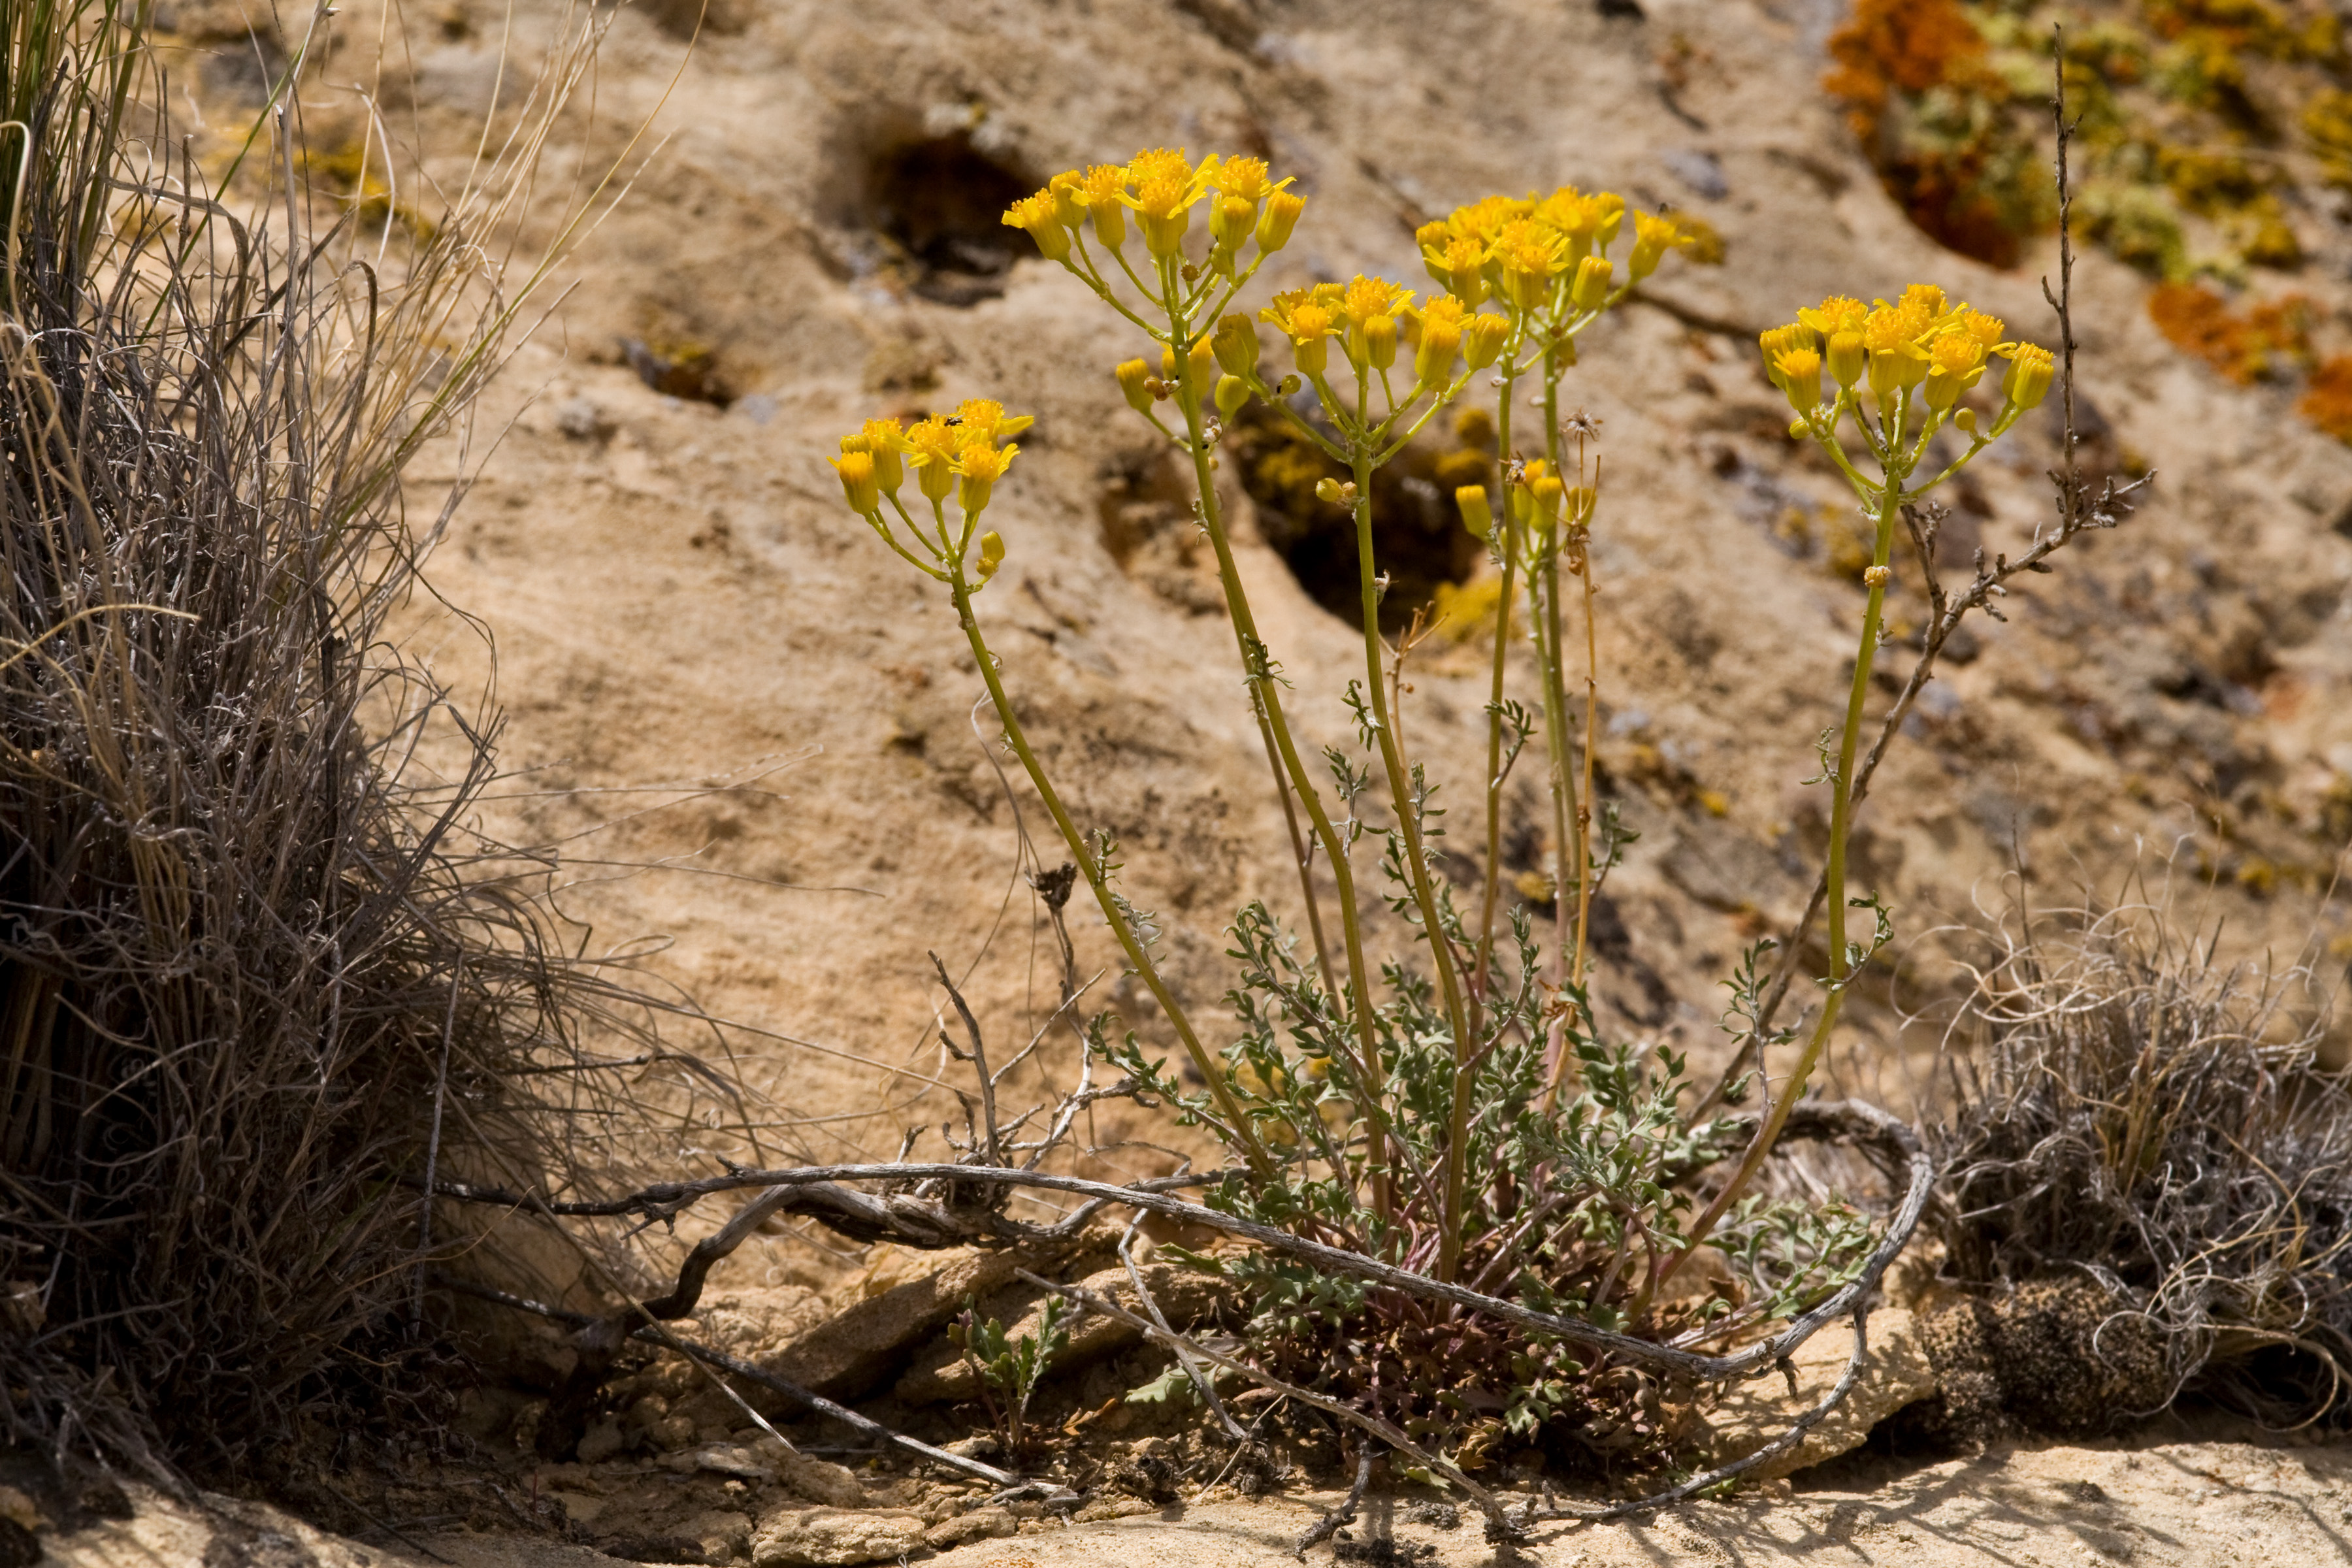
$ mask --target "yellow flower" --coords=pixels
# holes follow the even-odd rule
[[[1986,360],[1986,348],[1973,336],[1963,331],[1946,332],[1936,339],[1928,352],[1929,368],[1924,395],[1930,407],[1938,410],[1948,409],[1960,395],[1975,384],[1981,374]]]
[[[1140,357],[1119,363],[1114,373],[1125,398],[1135,411],[1150,416],[1155,399],[1150,389],[1151,374],[1147,363]]]
[[[1933,324],[1933,311],[1916,288],[1907,291],[1902,303],[1891,306],[1881,300],[1863,321],[1862,335],[1870,354],[1869,378],[1872,390],[1884,399],[1898,389],[1916,386],[1927,372],[1927,354],[1920,341]],[[1936,299],[1940,301],[1940,290],[1934,290]]]
[[[992,444],[1026,430],[1035,422],[1032,416],[1007,416],[999,402],[988,399],[969,399],[960,404],[951,421],[958,434],[959,449],[981,443]]]
[[[1164,259],[1179,255],[1189,221],[1189,209],[1199,194],[1190,183],[1171,178],[1156,178],[1139,183],[1138,194],[1128,201],[1137,211],[1148,249],[1153,257]]]
[[[1210,184],[1223,195],[1242,200],[1255,206],[1276,188],[1265,160],[1254,158],[1228,158],[1218,163],[1210,177]]]
[[[1341,298],[1341,310],[1353,328],[1361,331],[1376,317],[1392,317],[1411,303],[1413,292],[1386,280],[1360,274],[1349,282]]]
[[[1045,190],[1053,197],[1055,217],[1066,228],[1075,231],[1083,220],[1085,213],[1081,199],[1082,190],[1082,176],[1077,171],[1066,171],[1052,177]]]
[[[1172,180],[1181,184],[1190,184],[1194,172],[1183,151],[1161,148],[1139,153],[1130,159],[1125,170],[1129,182],[1139,186],[1152,181]]]
[[[1826,337],[1841,332],[1860,332],[1869,311],[1859,300],[1850,297],[1832,297],[1824,300],[1820,307],[1799,310],[1799,321]]]
[[[1430,301],[1422,315],[1415,361],[1416,372],[1422,383],[1435,386],[1447,379],[1462,340],[1466,311],[1463,302],[1455,298],[1442,296]]]
[[[1390,316],[1375,316],[1366,322],[1360,336],[1363,352],[1371,368],[1385,371],[1393,364],[1398,352],[1399,329],[1397,320]]]
[[[1507,225],[1492,244],[1490,254],[1500,266],[1503,292],[1520,310],[1539,309],[1549,296],[1553,277],[1565,268],[1564,243],[1557,234],[1529,220],[1520,218]]]
[[[1828,345],[1827,363],[1832,377],[1841,388],[1849,390],[1859,381],[1866,367],[1866,353],[1864,342],[1860,333],[1851,331],[1840,331],[1831,337]]]
[[[1286,189],[1278,189],[1268,195],[1257,226],[1255,238],[1261,250],[1269,254],[1281,249],[1287,244],[1306,204],[1305,199]]]
[[[1469,318],[1465,327],[1464,350],[1465,363],[1473,370],[1481,370],[1495,363],[1507,343],[1511,328],[1507,318],[1491,314],[1475,314]]]
[[[1483,540],[1491,534],[1494,521],[1489,497],[1484,485],[1470,485],[1457,488],[1454,492],[1457,507],[1466,529],[1475,536]]]
[[[2031,342],[2018,342],[2010,350],[2011,366],[2004,379],[2002,391],[2007,401],[2021,413],[2037,406],[2048,393],[2054,376],[2054,361],[2051,351]]]
[[[1990,353],[2002,345],[2005,324],[2002,320],[1962,305],[1952,316],[1952,331],[1966,335],[1979,345],[1983,352]]]
[[[1220,318],[1212,338],[1213,348],[1221,367],[1233,376],[1247,376],[1258,362],[1261,344],[1246,314],[1233,312]]]
[[[1820,405],[1822,357],[1811,348],[1793,348],[1783,352],[1777,360],[1778,380],[1792,407],[1800,416],[1809,416]]]
[[[1945,312],[1946,296],[1940,286],[1920,283],[1907,287],[1899,306],[1906,310],[1916,309],[1931,321]]]
[[[1570,289],[1571,301],[1580,311],[1598,311],[1607,304],[1613,279],[1613,267],[1605,256],[1594,255],[1586,257],[1579,262]]]
[[[896,417],[865,421],[858,437],[874,456],[877,483],[882,493],[895,495],[902,484],[904,472],[901,456],[906,445],[900,423]],[[851,449],[845,438],[844,451]]]
[[[1041,190],[1013,204],[1002,216],[1004,225],[1024,229],[1030,234],[1048,260],[1060,260],[1067,254],[1070,241],[1068,233],[1056,215],[1056,200],[1051,190]]]
[[[1097,238],[1114,251],[1123,245],[1126,234],[1124,197],[1127,194],[1128,172],[1124,166],[1099,164],[1087,168],[1080,188],[1080,199],[1090,214]]]
[[[943,501],[952,489],[952,467],[960,447],[958,429],[936,414],[919,422],[905,434],[909,456],[917,469],[921,493],[933,502]]]
[[[1653,272],[1668,250],[1689,247],[1693,242],[1670,217],[1637,212],[1634,216],[1635,243],[1628,262],[1630,277],[1637,282]]]
[[[1307,291],[1292,290],[1276,295],[1268,308],[1261,311],[1261,319],[1274,324],[1292,341],[1297,369],[1308,375],[1321,375],[1328,362],[1328,338],[1336,322],[1330,309]]]
[[[835,467],[844,488],[846,501],[851,510],[861,516],[870,516],[878,510],[880,502],[879,489],[876,477],[876,458],[870,450],[847,450],[845,440],[844,456],[827,459]],[[850,437],[846,440],[856,440],[862,437]]]
[[[974,444],[963,449],[954,468],[961,481],[958,499],[966,517],[977,515],[989,504],[992,484],[1003,476],[1018,452],[1017,444],[1000,447]]]
[[[1817,341],[1813,328],[1801,321],[1769,329],[1759,335],[1759,346],[1768,375],[1775,386],[1787,391],[1779,365],[1784,354],[1793,350],[1814,348]]]

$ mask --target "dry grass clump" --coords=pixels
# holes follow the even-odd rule
[[[1955,1076],[1956,1100],[1936,1131],[1950,1205],[1937,1222],[1948,1249],[1947,1275],[1983,1293],[1939,1330],[1953,1414],[1974,1420],[1998,1403],[2032,1426],[2082,1433],[2154,1412],[2192,1388],[2275,1424],[2315,1419],[2345,1408],[2352,1344],[2352,1100],[2340,1076],[2317,1066],[2318,989],[2307,968],[2275,973],[2213,963],[2211,951],[2151,905],[2027,921],[1983,973],[1964,1023],[1979,1039]],[[1989,1375],[2002,1392],[1952,1388],[1954,1370]]]
[[[415,244],[366,232],[364,212],[314,212],[299,183],[299,111],[259,120],[243,162],[241,213],[177,144],[139,5],[87,1],[1,9],[0,118],[18,121],[0,177],[8,242],[0,323],[0,1437],[57,1455],[89,1449],[169,1481],[175,1467],[219,1476],[280,1463],[289,1439],[427,1396],[420,1264],[450,1249],[421,1195],[437,1169],[564,1180],[576,1110],[595,1086],[583,1028],[635,1026],[626,992],[569,957],[528,877],[466,836],[463,819],[492,773],[489,744],[385,638],[386,616],[415,587],[421,542],[403,511],[399,475],[425,440],[464,433],[471,402],[498,364],[520,292],[495,245],[553,113],[584,67],[587,31],[544,66],[512,136]],[[445,780],[411,762],[428,726],[456,722],[468,766]]]

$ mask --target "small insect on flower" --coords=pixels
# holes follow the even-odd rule
[[[919,422],[907,433],[908,453],[918,472],[919,485],[924,497],[934,503],[944,501],[953,488],[953,467],[960,447],[958,428],[936,414]]]

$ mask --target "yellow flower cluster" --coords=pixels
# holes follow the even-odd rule
[[[908,516],[898,499],[908,467],[915,468],[919,490],[938,518],[951,493],[962,511],[968,541],[971,523],[990,502],[994,483],[1003,478],[1020,448],[1008,439],[1031,426],[1034,417],[1009,416],[994,400],[974,399],[962,402],[952,416],[931,415],[908,429],[896,418],[873,419],[840,440],[841,457],[833,459],[850,509],[890,538],[888,527],[880,515],[886,500],[903,521]],[[1003,541],[992,531],[982,540],[978,574],[984,582],[1003,561]],[[918,538],[935,559],[945,563],[948,557],[919,530]]]
[[[1564,304],[1577,312],[1598,311],[1616,287],[1613,265],[1604,254],[1621,232],[1628,211],[1622,198],[1612,193],[1585,193],[1565,185],[1548,196],[1490,196],[1423,226],[1415,235],[1431,278],[1471,308],[1496,297],[1521,312]],[[1633,282],[1654,272],[1667,253],[1693,243],[1668,216],[1634,214],[1635,241],[1626,265]]]
[[[1799,312],[1798,321],[1767,331],[1759,339],[1768,374],[1800,415],[1811,418],[1822,405],[1822,374],[1826,368],[1842,403],[1864,381],[1885,408],[1897,395],[1917,389],[1929,411],[1943,416],[1980,379],[1990,356],[2007,357],[2011,363],[2001,385],[2006,405],[1998,429],[2041,403],[2051,384],[2054,366],[2050,352],[2032,343],[2003,341],[2004,322],[1963,304],[1951,304],[1935,284],[1916,284],[1893,303],[1880,299],[1866,308],[1854,299],[1836,296]]]
[[[1396,363],[1401,346],[1412,349],[1416,385],[1442,386],[1451,375],[1458,354],[1475,371],[1494,363],[1502,351],[1509,330],[1505,317],[1474,313],[1473,307],[1459,296],[1438,296],[1416,307],[1414,291],[1383,279],[1359,275],[1346,284],[1326,283],[1277,294],[1259,316],[1290,341],[1297,369],[1309,378],[1321,378],[1328,371],[1329,341],[1336,335],[1350,365],[1360,375],[1385,372]],[[1235,342],[1249,331],[1245,319],[1230,316]],[[1255,336],[1249,333],[1249,356],[1255,358]]]
[[[1231,277],[1241,247],[1254,237],[1261,252],[1271,253],[1286,246],[1306,202],[1287,189],[1291,180],[1274,181],[1263,159],[1210,156],[1194,166],[1181,150],[1156,149],[1139,153],[1124,165],[1101,164],[1055,174],[1044,188],[1014,203],[1003,215],[1003,223],[1028,232],[1049,260],[1066,260],[1076,237],[1090,227],[1097,242],[1116,254],[1125,246],[1130,213],[1143,236],[1146,251],[1157,261],[1180,258],[1194,206],[1209,201],[1210,268]]]

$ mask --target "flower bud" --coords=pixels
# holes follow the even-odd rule
[[[1324,335],[1313,338],[1293,340],[1294,359],[1299,374],[1309,377],[1321,376],[1327,371],[1329,339]]]
[[[1256,366],[1260,351],[1259,341],[1247,316],[1238,311],[1220,318],[1212,338],[1213,348],[1219,365],[1231,375],[1245,378]]]
[[[1973,436],[1978,426],[1978,416],[1973,408],[1963,406],[1953,416],[1954,425],[1964,433]]]
[[[1532,479],[1528,487],[1530,505],[1534,515],[1549,522],[1558,519],[1566,492],[1562,482],[1556,475],[1545,474]]]
[[[1415,370],[1421,383],[1433,386],[1441,385],[1449,378],[1462,337],[1462,329],[1449,322],[1433,321],[1424,323],[1415,355]]]
[[[1213,393],[1215,405],[1223,417],[1230,418],[1245,405],[1251,395],[1248,384],[1238,376],[1228,374],[1219,377]]]
[[[1256,204],[1238,196],[1227,195],[1215,200],[1211,208],[1211,230],[1213,240],[1218,247],[1230,250],[1235,249],[1250,237],[1257,216]]]
[[[1485,486],[1470,485],[1455,489],[1454,497],[1465,527],[1475,536],[1483,540],[1491,536],[1494,521],[1489,497]]]
[[[1465,362],[1472,370],[1480,370],[1496,363],[1507,342],[1511,331],[1508,318],[1494,314],[1478,314],[1469,317],[1465,326],[1463,350]]]
[[[1002,221],[1006,226],[1021,228],[1029,233],[1046,259],[1059,261],[1066,256],[1070,247],[1070,236],[1057,216],[1055,196],[1050,190],[1042,190],[1014,203],[1003,213]]]
[[[2008,403],[2021,413],[2038,406],[2049,390],[2054,377],[2054,361],[2050,350],[2030,343],[2020,343],[2014,351],[2011,366],[2004,379],[2002,390]]]
[[[1127,236],[1126,206],[1118,200],[1092,203],[1089,207],[1095,232],[1098,240],[1114,252],[1121,247]]]
[[[1820,354],[1808,347],[1785,351],[1778,360],[1779,381],[1792,408],[1801,416],[1810,416],[1819,405],[1821,398],[1821,375],[1822,362]]]
[[[944,501],[954,489],[957,477],[948,461],[933,458],[919,463],[918,468],[919,486],[921,493],[927,500],[935,503]]]
[[[1866,367],[1866,355],[1864,341],[1858,332],[1842,331],[1832,334],[1828,344],[1827,365],[1832,377],[1839,387],[1850,391],[1861,378]]]
[[[1612,265],[1604,256],[1591,256],[1579,262],[1570,290],[1570,300],[1579,310],[1592,311],[1601,309],[1608,300],[1613,275]]]
[[[1049,181],[1046,190],[1052,200],[1055,218],[1066,230],[1076,230],[1084,221],[1087,210],[1080,201],[1082,176],[1075,170],[1056,174]]]
[[[1115,369],[1115,376],[1128,403],[1139,413],[1150,415],[1154,401],[1149,384],[1152,378],[1147,363],[1139,357],[1121,363]]]
[[[984,533],[980,540],[980,550],[977,565],[978,575],[982,583],[991,580],[1002,564],[1005,553],[1003,541],[998,532],[991,531]]]
[[[1280,250],[1287,244],[1305,205],[1305,199],[1285,190],[1277,190],[1268,195],[1256,226],[1256,241],[1261,250],[1269,253]]]
[[[1394,364],[1398,350],[1398,324],[1395,318],[1388,315],[1374,315],[1364,323],[1363,335],[1365,352],[1371,368],[1384,371]]]
[[[859,441],[864,437],[852,437],[845,439],[845,454],[839,458],[828,459],[835,467],[845,490],[845,500],[852,510],[861,516],[869,516],[879,510],[880,494],[876,477],[876,461],[870,450],[847,450],[848,441]]]
[[[1195,340],[1188,356],[1188,382],[1196,393],[1206,395],[1212,388],[1218,368],[1214,347],[1209,336],[1204,335]]]

